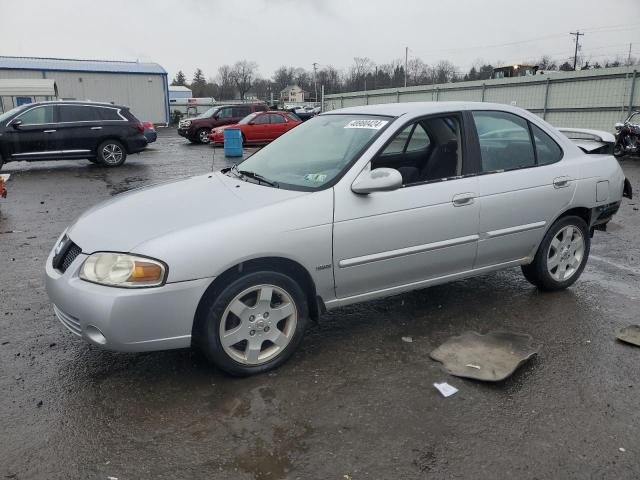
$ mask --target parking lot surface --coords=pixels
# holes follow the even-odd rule
[[[190,144],[167,128],[147,151],[130,157],[122,168],[105,169],[86,162],[9,163],[2,171],[13,175],[8,183],[9,198],[0,201],[0,477],[16,479],[182,479],[271,479],[572,478],[640,478],[640,349],[615,341],[616,330],[640,321],[640,200],[626,200],[606,232],[595,232],[591,256],[581,280],[565,292],[539,293],[514,269],[332,311],[311,327],[299,351],[278,371],[245,379],[233,379],[210,367],[200,355],[190,350],[132,354],[107,353],[74,337],[56,320],[43,287],[44,261],[56,238],[83,210],[115,194],[146,184],[203,173],[232,164],[217,148]],[[504,330],[531,334],[541,352],[504,382],[492,384],[451,377],[428,354],[451,336],[470,330],[481,332]],[[624,160],[623,169],[640,195],[640,160]],[[448,382],[460,391],[444,399],[432,383]]]

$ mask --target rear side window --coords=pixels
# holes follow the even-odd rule
[[[291,113],[291,112],[287,114],[287,115],[289,119],[296,122],[300,122],[301,120],[295,113]]]
[[[482,172],[505,170],[536,166],[535,156],[527,121],[516,115],[504,112],[490,111],[472,112],[478,135],[481,152]]]
[[[264,124],[268,124],[270,123],[269,119],[269,115],[260,115],[255,118],[255,124],[260,125]]]
[[[66,123],[77,122],[98,121],[100,118],[96,108],[87,106],[75,105],[61,105],[57,107],[58,109],[58,121]]]
[[[113,108],[101,108],[96,109],[101,120],[108,121],[122,121],[123,119],[118,112],[118,110]]]
[[[562,158],[563,153],[561,149],[555,141],[539,127],[530,123],[534,140],[538,163],[540,165],[545,165],[557,162]]]
[[[47,105],[45,106],[37,107],[27,111],[16,118],[22,121],[23,125],[33,125],[42,124],[53,123],[54,119],[54,111],[52,105]]]
[[[251,109],[248,107],[233,107],[232,109],[233,113],[232,116],[235,117],[241,117],[243,118],[251,113]]]
[[[276,114],[270,114],[271,122],[271,123],[275,124],[286,123],[286,121],[282,115]]]

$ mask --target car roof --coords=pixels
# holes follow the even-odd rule
[[[350,107],[329,111],[322,114],[347,114],[380,115],[398,117],[405,115],[412,117],[417,116],[455,111],[478,110],[498,110],[522,115],[524,110],[520,108],[503,104],[484,102],[467,102],[443,101],[441,102],[411,102],[369,105]]]

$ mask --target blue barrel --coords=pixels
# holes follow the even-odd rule
[[[226,157],[242,157],[243,155],[242,133],[240,129],[232,128],[225,128],[224,131],[224,152]]]

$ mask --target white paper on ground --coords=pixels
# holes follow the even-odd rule
[[[433,384],[435,388],[439,390],[440,392],[445,398],[450,396],[458,392],[458,389],[452,386],[445,382],[446,383],[435,383]]]

